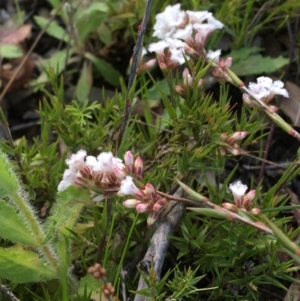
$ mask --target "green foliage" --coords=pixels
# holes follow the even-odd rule
[[[33,282],[44,281],[52,279],[58,277],[54,267],[46,263],[41,259],[37,253],[24,249],[20,246],[14,246],[7,249],[0,248],[0,261],[1,265],[0,272],[0,276],[7,279],[17,282]]]
[[[259,54],[254,54],[260,49],[255,47],[253,48],[241,48],[237,50],[232,51],[228,56],[232,57],[234,63],[231,69],[235,73],[240,76],[245,76],[255,74],[264,74],[264,73],[268,74],[274,72],[289,63],[289,59],[281,56],[277,57],[278,58],[264,57]]]
[[[155,73],[138,75],[128,95],[132,105],[132,111],[121,144],[117,145],[127,92],[124,81],[113,60],[108,60],[104,53],[122,36],[124,45],[135,38],[136,25],[140,22],[144,6],[144,1],[98,1],[65,3],[59,14],[63,25],[53,21],[45,32],[62,42],[63,48],[49,58],[39,61],[44,71],[32,85],[45,94],[39,105],[40,123],[40,135],[32,141],[21,138],[15,147],[3,144],[3,150],[11,156],[11,161],[0,151],[0,218],[1,222],[0,275],[11,283],[35,282],[34,286],[10,286],[26,301],[34,296],[35,300],[80,300],[101,299],[103,283],[86,274],[87,268],[99,261],[107,270],[106,280],[114,284],[117,296],[128,291],[130,301],[136,293],[154,300],[259,300],[261,287],[267,284],[284,289],[293,279],[291,272],[297,270],[299,248],[292,241],[298,236],[300,229],[287,228],[291,219],[283,215],[281,211],[295,209],[287,205],[288,196],[279,195],[279,190],[299,173],[298,162],[289,168],[268,192],[258,190],[253,204],[259,207],[266,217],[255,217],[246,212],[237,212],[242,218],[253,223],[266,223],[274,235],[267,234],[237,221],[228,221],[229,216],[226,212],[205,207],[208,198],[216,206],[233,199],[227,188],[239,167],[238,160],[230,151],[229,145],[220,138],[225,134],[230,135],[237,131],[248,131],[248,136],[235,148],[240,150],[259,141],[265,128],[265,122],[256,110],[245,109],[235,110],[229,102],[232,95],[227,85],[221,84],[219,90],[212,93],[199,86],[199,80],[209,75],[211,65],[200,62],[187,62],[187,67],[194,79],[194,85],[186,88],[184,97],[176,93],[175,85],[182,85],[180,69],[165,73],[163,78]],[[126,209],[118,197],[98,204],[92,202],[89,191],[72,186],[57,194],[57,187],[65,169],[65,158],[80,149],[85,149],[89,155],[97,155],[103,151],[112,151],[121,158],[128,149],[143,158],[146,170],[144,180],[167,194],[176,183],[175,178],[181,180],[180,185],[186,189],[197,208],[189,207],[181,221],[178,229],[171,237],[170,252],[160,280],[151,267],[148,274],[136,269],[138,255],[142,254],[154,230],[146,228],[146,216]],[[271,21],[280,20],[276,24],[281,28],[286,21],[284,15],[293,12],[295,2],[287,1],[264,11],[258,1],[226,1],[185,1],[181,4],[188,9],[215,9],[218,18],[226,24],[226,32],[232,40],[233,71],[241,75],[273,72],[287,63],[284,57],[272,59],[253,54],[260,49],[249,46],[248,42],[263,28],[272,26]],[[65,101],[64,81],[73,71],[68,69],[76,61],[81,68],[76,78],[74,98],[70,103]],[[121,89],[109,96],[105,87],[96,102],[88,96],[98,74],[106,82]],[[10,49],[0,45],[0,57],[18,57],[17,48]],[[43,223],[39,218],[40,208],[46,205],[51,206]],[[237,165],[224,177],[225,164],[229,160]],[[148,287],[136,292],[140,273]],[[36,23],[42,28],[49,22],[42,17],[35,16]],[[289,254],[294,260],[280,261],[281,251]],[[60,8],[61,0],[49,0],[54,9]],[[74,280],[73,273],[79,278],[79,284]],[[27,291],[34,291],[29,298]],[[162,9],[159,1],[157,11]],[[22,191],[18,186],[22,181]],[[75,268],[71,272],[71,262]],[[258,22],[260,16],[266,17]],[[130,274],[126,277],[124,270]]]
[[[1,220],[0,237],[11,240],[11,241],[27,245],[34,246],[39,246],[35,239],[27,229],[27,225],[23,220],[17,213],[12,206],[10,206],[5,200],[0,200]]]

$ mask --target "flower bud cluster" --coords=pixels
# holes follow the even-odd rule
[[[69,167],[64,173],[63,179],[58,186],[58,191],[61,191],[72,185],[90,190],[91,198],[95,201],[100,201],[106,198],[116,196],[133,196],[133,199],[129,199],[124,202],[124,206],[131,208],[135,208],[139,212],[151,212],[147,222],[150,225],[157,219],[158,213],[167,202],[166,198],[161,198],[157,193],[154,187],[149,182],[145,185],[138,183],[142,189],[138,188],[134,182],[133,177],[137,182],[142,180],[144,168],[142,159],[138,157],[135,159],[130,151],[127,151],[124,156],[124,162],[120,159],[113,156],[111,152],[102,152],[98,157],[88,156],[85,150],[80,150],[65,161]]]
[[[114,196],[119,189],[122,181],[129,174],[134,176],[138,179],[142,179],[143,169],[142,159],[138,157],[134,162],[131,152],[127,152],[125,155],[125,164],[118,158],[113,156],[112,152],[102,152],[98,157],[88,156],[85,150],[79,150],[77,153],[72,155],[71,158],[66,160],[66,164],[70,167],[65,170],[62,181],[58,184],[58,191],[61,191],[72,185],[85,188],[90,190],[92,199],[95,201],[100,201],[107,197]]]
[[[179,4],[175,5],[168,5],[164,11],[156,15],[156,22],[154,26],[154,31],[153,36],[160,39],[158,42],[149,44],[148,52],[156,52],[159,65],[162,70],[170,70],[179,65],[183,64],[185,61],[184,54],[188,59],[188,55],[198,58],[202,55],[208,36],[214,31],[223,27],[224,25],[219,21],[213,17],[212,13],[205,11],[182,11]]]
[[[123,180],[119,191],[118,192],[118,196],[123,196],[130,195],[134,197],[133,199],[128,199],[122,203],[126,208],[135,208],[138,212],[142,213],[146,212],[150,212],[150,215],[148,216],[147,223],[149,226],[153,224],[158,216],[158,212],[167,204],[167,199],[160,197],[157,193],[154,187],[148,182],[143,189],[138,189],[133,181],[132,177],[128,176]]]
[[[229,136],[225,133],[222,133],[220,137],[220,149],[221,155],[226,155],[224,154],[229,153],[235,156],[240,155],[240,145],[237,143],[247,136],[248,133],[245,131],[238,131]]]
[[[188,91],[194,87],[194,77],[190,72],[188,68],[185,68],[182,74],[182,85],[175,85],[175,89],[176,91],[180,96],[185,97],[188,93]],[[197,84],[197,88],[200,88],[203,84],[203,79],[200,79]]]
[[[235,182],[230,184],[229,187],[233,195],[234,199],[234,204],[228,203],[223,203],[222,206],[226,209],[236,212],[240,209],[251,213],[255,215],[259,214],[261,209],[257,208],[251,208],[252,202],[255,197],[256,191],[252,190],[245,194],[247,189],[248,189],[247,185],[243,185],[241,181],[237,181]]]
[[[212,61],[216,64],[217,64],[217,67],[214,68],[212,72],[213,76],[220,81],[220,82],[225,81],[224,74],[226,74],[227,69],[231,67],[232,63],[232,58],[230,57],[225,58],[227,59],[220,59],[221,51],[220,49],[219,49],[215,51],[211,51],[211,50],[207,53],[206,58]],[[227,78],[225,79],[229,82],[231,82],[231,78]]]
[[[284,84],[283,82],[279,80],[273,81],[270,77],[261,77],[257,78],[257,83],[250,82],[248,88],[250,92],[251,92],[264,103],[267,104],[276,96],[274,95],[280,95],[285,97],[289,97],[287,90],[283,88]],[[255,102],[252,101],[250,96],[246,93],[244,93],[243,96],[243,101],[250,107],[254,107],[256,106]],[[277,107],[270,105],[269,108],[272,112],[276,112],[278,109]]]

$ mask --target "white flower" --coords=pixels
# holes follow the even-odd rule
[[[189,22],[192,24],[197,23],[203,23],[208,17],[212,16],[212,13],[207,11],[188,11],[190,10],[186,11],[186,12],[189,18]]]
[[[114,157],[112,153],[110,152],[102,152],[97,158],[97,166],[93,169],[96,171],[104,173],[113,173],[115,168],[123,169],[125,167],[124,166],[121,159]]]
[[[271,93],[278,95],[281,95],[285,97],[289,97],[289,95],[286,89],[283,88],[284,84],[282,81],[278,80],[274,81],[274,82],[270,88]]]
[[[117,194],[118,196],[133,195],[139,195],[140,193],[140,191],[136,186],[133,181],[133,178],[129,176],[128,176],[123,180],[122,180],[120,188]]]
[[[261,99],[264,98],[271,97],[277,94],[277,95],[281,95],[285,97],[288,97],[289,95],[286,89],[283,88],[284,84],[282,81],[278,80],[273,82],[272,78],[266,77],[261,77],[257,78],[257,83],[254,83],[250,82],[249,85],[249,90],[254,93],[257,97]]]
[[[206,56],[207,58],[212,60],[216,62],[217,64],[219,61],[221,53],[221,49],[219,49],[214,51],[210,50],[209,51]]]
[[[58,191],[62,191],[66,189],[68,187],[75,184],[75,181],[77,177],[76,170],[75,168],[65,169],[63,176],[63,180],[59,183],[58,187]]]
[[[186,40],[190,38],[192,36],[193,30],[193,25],[191,24],[187,24],[184,28],[180,28],[173,34],[173,38],[176,39]]]
[[[158,54],[163,53],[164,53],[164,50],[169,47],[169,45],[165,40],[161,40],[161,41],[155,43],[151,43],[149,46],[148,51],[150,52],[154,52]]]
[[[235,181],[235,182],[230,184],[229,187],[235,199],[240,199],[244,196],[247,189],[248,189],[247,185],[242,184],[242,182],[240,181]]]
[[[167,37],[171,37],[176,31],[178,27],[182,27],[184,25],[185,21],[185,12],[180,10],[180,4],[175,4],[177,5],[168,5],[163,12],[156,15],[156,22],[154,26],[154,31],[153,35],[154,37],[158,37],[160,39],[164,39]]]
[[[85,166],[85,162],[84,160],[87,155],[86,151],[84,150],[79,150],[76,154],[72,154],[72,156],[68,159],[66,160],[66,164],[70,166],[70,167],[74,167],[79,170],[83,169]]]
[[[168,48],[171,54],[171,58],[170,56],[171,61],[175,62],[179,64],[183,64],[185,61],[182,53],[184,52],[184,48],[186,44],[186,43],[180,40],[176,39],[167,38],[165,39],[155,43],[151,43],[149,46],[149,51],[157,53],[158,55],[164,53],[165,48]]]
[[[105,199],[104,195],[102,194],[97,193],[93,191],[90,191],[90,195],[91,199],[95,202],[99,202],[103,200],[104,199]]]

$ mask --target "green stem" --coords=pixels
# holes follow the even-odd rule
[[[120,272],[124,261],[125,256],[127,253],[127,252],[129,245],[132,233],[135,227],[135,225],[138,219],[139,214],[136,214],[135,218],[132,224],[129,232],[128,235],[125,246],[124,247],[122,255],[120,261],[118,265],[118,267],[114,283],[114,288],[116,288],[116,285],[119,279]]]

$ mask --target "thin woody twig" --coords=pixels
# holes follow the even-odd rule
[[[128,121],[131,109],[131,99],[129,99],[129,93],[133,85],[136,73],[136,71],[140,54],[142,47],[143,39],[148,21],[150,14],[151,7],[153,0],[147,0],[146,8],[145,9],[143,19],[138,32],[136,44],[134,48],[132,62],[130,70],[127,88],[125,108],[124,111],[124,116],[120,127],[118,141],[118,147],[120,146],[122,141],[123,137]]]

